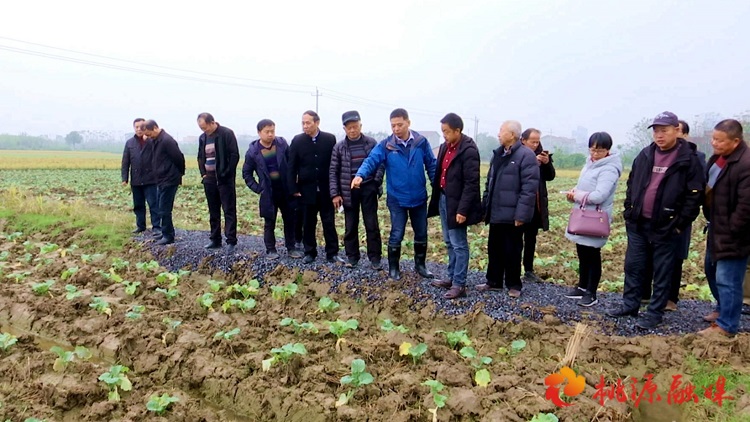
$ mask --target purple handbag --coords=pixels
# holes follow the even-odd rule
[[[597,205],[595,210],[585,209],[588,196],[586,193],[579,207],[575,207],[571,210],[567,232],[571,234],[585,236],[601,238],[607,238],[610,233],[610,224],[608,214]]]

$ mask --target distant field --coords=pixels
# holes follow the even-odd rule
[[[21,150],[0,150],[0,169],[116,169],[120,169],[122,155],[114,153],[82,151],[43,151]],[[186,163],[188,168],[197,167],[196,160],[190,155],[186,155]]]

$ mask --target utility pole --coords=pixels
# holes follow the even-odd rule
[[[477,117],[475,115],[474,117],[474,139],[476,142],[478,135],[478,125],[479,121]]]
[[[315,94],[311,94],[311,96],[315,96],[316,97],[316,101],[315,112],[318,113],[319,101],[319,97],[323,95],[324,94],[319,93],[318,87],[316,87],[316,91]]]

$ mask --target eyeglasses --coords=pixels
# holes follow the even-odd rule
[[[589,148],[590,153],[605,153],[609,150],[602,148]]]

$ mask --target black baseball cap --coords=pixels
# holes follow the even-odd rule
[[[654,126],[671,126],[675,127],[679,126],[679,121],[677,116],[673,113],[668,111],[664,111],[656,116],[651,125],[647,128],[651,128]]]
[[[358,112],[359,111],[348,111],[344,113],[343,112],[342,119],[343,125],[345,125],[350,122],[358,121],[362,120]]]

